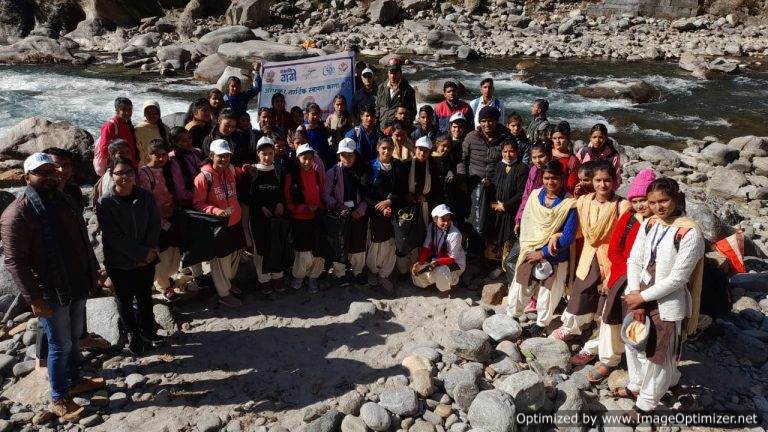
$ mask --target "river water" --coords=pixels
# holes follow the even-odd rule
[[[598,122],[606,123],[611,133],[620,143],[641,146],[654,144],[674,148],[683,147],[686,139],[712,135],[725,139],[750,134],[765,135],[768,115],[768,72],[754,72],[720,81],[700,81],[671,63],[653,62],[634,63],[586,60],[547,61],[538,59],[539,66],[526,76],[521,76],[514,67],[519,60],[487,60],[471,63],[449,63],[417,60],[414,68],[406,68],[406,76],[415,86],[427,79],[452,78],[462,81],[471,93],[469,97],[475,97],[480,81],[488,75],[495,79],[498,96],[509,110],[519,111],[527,121],[530,103],[534,98],[547,98],[551,103],[550,120],[569,120],[577,139],[585,136],[589,127]],[[157,99],[160,103],[164,114],[185,110],[192,99],[204,95],[209,86],[183,78],[168,82],[151,75],[142,75],[107,63],[81,68],[62,66],[0,66],[0,136],[24,118],[35,116],[69,121],[97,135],[101,123],[113,113],[113,99],[118,96],[128,96],[139,106],[147,99]],[[574,88],[609,78],[643,79],[659,88],[663,95],[662,101],[648,104],[634,104],[629,101],[588,99],[575,94]],[[135,123],[140,120],[140,109],[135,109]]]

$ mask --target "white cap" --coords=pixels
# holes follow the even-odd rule
[[[338,147],[337,154],[344,153],[351,153],[355,152],[357,146],[355,141],[350,138],[344,138],[339,142]]]
[[[433,149],[433,145],[431,141],[428,136],[423,136],[416,141],[415,146],[415,147],[419,147],[424,148],[431,150]]]
[[[27,174],[34,170],[43,165],[50,164],[54,164],[53,158],[49,155],[41,152],[36,152],[25,159],[23,165],[24,173]]]
[[[432,210],[431,215],[433,218],[442,217],[449,214],[452,214],[452,212],[448,206],[444,204],[441,204],[437,206]]]
[[[458,112],[452,115],[449,120],[449,123],[453,123],[453,122],[461,120],[466,122],[467,121],[465,116],[462,113]]]
[[[216,155],[228,154],[232,154],[229,144],[226,140],[218,139],[211,142],[210,147],[210,152]]]
[[[160,106],[158,102],[154,100],[146,100],[143,105],[142,112],[148,108],[149,107],[155,107],[159,110],[160,110]]]
[[[257,145],[257,151],[263,146],[269,145],[274,147],[275,146],[274,141],[270,138],[266,136],[263,136],[258,140]]]
[[[374,73],[372,69],[368,67],[367,67],[362,71],[361,76],[362,76],[366,74],[370,74],[373,75]]]
[[[314,154],[314,149],[308,144],[303,144],[298,147],[296,151],[296,155],[299,156],[303,154],[309,152],[313,152]]]

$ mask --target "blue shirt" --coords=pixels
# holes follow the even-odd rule
[[[562,229],[562,235],[558,240],[558,250],[557,254],[553,256],[549,251],[548,244],[541,249],[544,258],[554,264],[568,261],[570,257],[570,253],[569,249],[576,236],[578,225],[578,216],[575,208],[568,211],[568,215]],[[558,206],[563,200],[566,195],[565,188],[560,196],[556,197],[551,208]],[[546,190],[542,188],[538,197],[540,204],[544,206],[546,195]]]
[[[358,153],[366,164],[377,158],[377,144],[380,137],[378,129],[375,126],[370,134],[366,133],[365,128],[361,126],[357,126],[347,132],[345,136],[346,138],[350,138],[355,141],[357,145],[356,149]]]
[[[309,146],[316,152],[323,162],[324,166],[333,166],[336,161],[336,156],[328,141],[328,136],[325,128],[320,126],[313,129],[305,128],[305,134],[306,134]]]
[[[241,92],[235,96],[230,96],[229,94],[225,94],[223,99],[226,106],[234,111],[238,118],[247,113],[248,105],[251,100],[260,93],[260,89],[262,83],[260,75],[256,75],[253,80],[253,87],[247,91]]]

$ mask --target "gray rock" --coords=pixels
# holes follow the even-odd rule
[[[473,428],[486,430],[488,432],[511,432],[515,430],[515,405],[510,395],[498,389],[481,391],[474,400],[467,415],[467,419]]]
[[[387,431],[390,427],[391,422],[389,414],[381,405],[373,402],[367,402],[360,408],[360,417],[368,427],[375,431]]]
[[[433,382],[431,374],[428,370],[416,370],[411,374],[409,387],[416,391],[418,395],[424,398],[428,397],[436,391],[436,388]]]
[[[80,425],[86,428],[94,426],[102,422],[102,417],[98,414],[94,414],[83,418],[79,421],[79,425]]]
[[[33,345],[36,341],[39,330],[33,329],[35,330],[31,329],[28,328],[24,333],[22,337],[22,342],[24,346],[28,346]]]
[[[370,317],[375,316],[377,308],[372,302],[352,302],[349,306],[348,314],[355,319]]]
[[[34,419],[35,413],[27,411],[17,412],[11,415],[9,419],[12,424],[20,425],[31,422],[33,417]]]
[[[446,348],[460,357],[467,360],[482,362],[488,359],[491,351],[491,347],[488,336],[482,330],[471,330],[467,331],[451,331],[449,342]]]
[[[447,48],[463,46],[465,43],[457,34],[449,31],[441,30],[430,30],[427,35],[426,41],[428,46],[434,48]]]
[[[338,430],[344,415],[335,409],[330,409],[318,418],[309,423],[306,429],[306,432],[334,432]]]
[[[218,48],[218,53],[226,63],[234,66],[251,68],[253,62],[259,60],[281,61],[294,60],[312,56],[313,54],[299,47],[274,42],[258,40],[249,40],[244,42],[230,42],[221,44]]]
[[[146,376],[136,373],[132,373],[126,377],[125,382],[129,389],[134,389],[143,385],[147,380]]]
[[[16,357],[6,354],[0,354],[0,375],[4,376],[8,376],[11,374],[14,367],[17,362]]]
[[[739,151],[722,143],[715,142],[706,146],[700,153],[700,157],[710,162],[715,165],[719,165],[723,166],[739,158]]]
[[[216,53],[222,44],[233,42],[242,42],[256,39],[256,37],[250,29],[244,26],[238,25],[236,26],[223,27],[203,35],[198,42],[198,50],[205,55],[210,55]]]
[[[551,338],[539,338],[527,338],[520,346],[521,351],[529,365],[538,373],[543,376],[548,374],[552,371],[557,370],[566,372],[570,370],[570,351],[568,346],[565,342]]]
[[[117,392],[110,395],[109,399],[109,403],[110,409],[117,409],[121,408],[126,405],[128,401],[128,397],[126,393],[121,392]]]
[[[393,24],[399,17],[400,7],[395,0],[374,0],[368,7],[368,12],[371,22],[386,25]]]
[[[514,319],[504,314],[495,314],[486,319],[483,323],[482,330],[495,341],[508,340],[515,340],[521,335],[522,329],[519,323]]]
[[[460,330],[466,331],[474,329],[482,329],[483,324],[488,316],[487,311],[482,307],[476,306],[464,310],[459,314],[458,325]]]
[[[210,414],[205,414],[197,419],[197,428],[198,432],[218,432],[223,425],[221,418],[217,415],[208,413]]]
[[[477,387],[479,382],[479,379],[482,373],[469,368],[458,367],[454,367],[440,374],[446,393],[453,396],[455,387],[461,384],[468,384]]]
[[[453,390],[452,396],[455,401],[455,405],[464,411],[468,410],[480,391],[478,386],[467,383],[459,383]]]
[[[13,426],[9,421],[2,419],[0,419],[0,432],[10,432],[13,430]]]
[[[0,46],[0,62],[7,63],[72,63],[77,60],[68,49],[62,45],[56,40],[43,36],[29,36],[8,46]]]
[[[225,12],[225,23],[228,25],[247,25],[251,27],[266,24],[270,21],[270,8],[271,4],[269,0],[240,0],[231,4]]]
[[[436,429],[434,424],[430,422],[420,419],[416,419],[415,423],[407,430],[410,432],[435,432]]]
[[[704,238],[711,242],[717,241],[730,235],[734,232],[734,229],[724,222],[709,209],[705,203],[691,200],[686,200],[686,214],[697,222],[702,230],[702,234]]]
[[[394,414],[402,416],[413,415],[418,411],[419,405],[416,393],[413,389],[405,386],[387,386],[382,392],[379,397],[379,404],[386,409]]]
[[[86,304],[87,316],[87,327],[89,331],[95,333],[108,341],[111,345],[116,346],[122,345],[124,337],[121,331],[120,319],[116,302],[114,297],[104,297],[88,299]]]
[[[543,381],[537,373],[531,370],[524,370],[512,375],[505,380],[499,388],[510,395],[514,401],[515,407],[518,412],[534,412],[542,410],[547,404],[547,398]]]
[[[479,54],[472,48],[463,44],[462,46],[458,47],[457,53],[457,57],[462,60],[474,60],[479,58]]]
[[[172,335],[176,333],[178,329],[176,322],[168,306],[164,304],[158,303],[153,306],[153,310],[155,322],[159,327],[166,331],[168,335]]]
[[[606,99],[629,99],[637,103],[646,103],[656,101],[661,98],[661,93],[654,85],[642,80],[637,80],[631,81],[607,80],[589,86],[576,88],[576,93],[584,97]]]
[[[25,376],[34,370],[36,365],[36,360],[23,361],[25,362],[18,363],[13,366],[13,377],[20,377]]]
[[[527,28],[531,22],[531,18],[527,16],[517,15],[510,15],[508,18],[508,24],[512,27],[523,28]]]
[[[558,28],[557,32],[561,35],[568,35],[572,34],[574,29],[575,23],[573,19],[569,19],[561,24]]]
[[[339,397],[338,402],[338,410],[344,414],[349,415],[356,415],[365,401],[365,397],[355,390],[353,390]]]
[[[679,166],[680,158],[677,153],[677,152],[657,146],[652,145],[641,148],[639,156],[641,160],[650,162],[654,164],[662,165],[666,168],[674,168]]]
[[[415,12],[418,12],[424,10],[431,9],[433,6],[433,2],[430,0],[403,0],[403,9]]]
[[[216,83],[228,66],[224,59],[216,53],[208,56],[200,62],[195,70],[193,75],[195,79],[211,83]]]
[[[346,415],[343,419],[341,423],[341,432],[365,432],[368,430],[365,422],[361,418],[350,415]]]
[[[756,365],[764,363],[768,357],[768,347],[760,340],[740,332],[734,332],[726,335],[722,340],[726,347],[738,358],[744,358]]]
[[[523,358],[518,347],[514,342],[510,341],[502,341],[496,346],[496,350],[507,355],[513,361],[518,363],[522,362]]]
[[[191,61],[192,55],[190,51],[183,44],[176,44],[172,45],[164,46],[158,48],[156,54],[157,57],[160,62],[168,62],[176,69],[182,69],[187,62]]]
[[[439,361],[441,357],[440,352],[436,349],[432,347],[426,346],[416,346],[411,351],[412,354],[420,356],[428,360],[433,363]]]
[[[518,363],[514,361],[509,357],[504,354],[502,357],[489,365],[497,374],[502,375],[509,375],[517,373],[520,369]]]
[[[156,53],[156,48],[134,46],[128,46],[123,49],[119,51],[117,58],[117,64],[128,64],[140,60],[154,57]]]
[[[745,200],[746,197],[741,197],[737,192],[741,186],[745,186],[748,182],[745,175],[740,172],[725,168],[719,167],[712,171],[712,174],[707,182],[707,193],[717,195],[725,199],[741,200]]]

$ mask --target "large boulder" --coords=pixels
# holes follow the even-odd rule
[[[637,103],[644,103],[656,101],[661,98],[661,92],[654,86],[643,80],[624,81],[614,80],[605,80],[592,85],[577,88],[576,93],[582,96],[590,98],[611,99],[629,99]]]
[[[169,128],[178,127],[185,127],[184,120],[187,113],[185,112],[175,112],[173,113],[167,114],[162,117],[163,124]]]
[[[717,165],[724,166],[739,158],[739,151],[722,143],[714,142],[702,149],[699,156],[712,164]]]
[[[155,48],[135,46],[134,45],[130,45],[119,51],[117,58],[117,64],[128,64],[137,60],[146,59],[151,59],[155,56],[156,52]]]
[[[535,371],[540,375],[545,376],[556,371],[563,371],[568,372],[570,369],[570,351],[568,345],[564,342],[556,339],[536,337],[524,340],[520,346],[520,350],[525,357],[527,362],[531,367]]]
[[[427,46],[434,48],[443,48],[460,47],[466,43],[455,33],[450,31],[434,29],[436,30],[430,30],[427,36]]]
[[[33,8],[24,0],[0,0],[0,42],[12,41],[28,35],[35,25],[35,20]]]
[[[176,44],[159,47],[156,53],[157,59],[161,62],[169,62],[174,68],[178,70],[182,69],[185,64],[191,61],[192,55],[189,49],[182,44]]]
[[[204,81],[210,83],[216,83],[225,70],[228,66],[222,57],[217,53],[205,57],[201,62],[200,62],[195,70],[193,75],[196,80]]]
[[[718,217],[708,208],[706,204],[696,201],[686,200],[686,214],[697,222],[702,231],[702,234],[707,241],[714,242],[718,241],[732,234],[735,230]]]
[[[184,9],[182,16],[194,19],[203,18],[209,16],[217,16],[225,13],[225,12],[232,2],[229,0],[189,0]]]
[[[719,196],[725,199],[745,200],[746,198],[738,193],[739,189],[748,183],[746,176],[741,172],[731,169],[719,167],[714,170],[707,182],[707,193]]]
[[[7,46],[0,47],[0,62],[11,63],[71,63],[77,60],[68,49],[60,44],[57,40],[42,36],[30,36]]]
[[[218,49],[218,53],[226,63],[235,66],[251,68],[253,62],[264,60],[279,61],[294,60],[314,55],[302,48],[273,42],[258,40],[250,40],[243,42],[233,42],[221,44]]]
[[[99,18],[121,27],[132,27],[140,24],[143,18],[164,15],[162,7],[157,0],[78,0],[80,5],[84,12],[87,19],[92,19]]]
[[[475,398],[468,411],[467,418],[471,426],[476,430],[483,430],[489,432],[511,432],[515,430],[516,426],[515,414],[516,410],[514,401],[510,395],[501,390],[496,389],[481,391]]]
[[[75,154],[74,169],[75,179],[81,183],[93,181],[95,177],[92,166],[94,139],[90,133],[67,122],[53,122],[49,120],[37,117],[26,119],[9,129],[5,135],[0,138],[0,154],[11,159],[22,160],[33,153],[41,151],[51,147],[59,147],[69,150]]]
[[[495,341],[510,340],[515,340],[522,334],[522,328],[516,320],[502,313],[499,313],[491,316],[485,320],[482,326],[482,330]]]
[[[233,76],[240,79],[242,88],[245,89],[251,88],[253,84],[250,69],[246,69],[238,68],[231,66],[227,66],[225,70],[224,70],[216,84],[216,87],[220,89],[224,92],[228,79]]]
[[[238,25],[234,26],[223,27],[203,35],[198,42],[198,50],[205,55],[210,55],[216,53],[220,46],[225,43],[232,42],[242,42],[256,39],[256,37],[250,29],[244,26]]]
[[[249,27],[256,27],[268,23],[270,19],[270,0],[235,0],[226,11],[225,16],[225,23],[229,25],[245,25]]]
[[[403,0],[403,9],[410,11],[417,12],[430,9],[434,6],[434,2],[431,0]]]
[[[368,14],[372,22],[384,25],[388,25],[397,21],[400,13],[400,7],[395,0],[376,0],[371,2],[368,8]]]
[[[102,297],[98,298],[87,299],[86,307],[87,327],[89,331],[97,334],[114,346],[121,346],[124,340],[124,335],[121,328],[117,303],[114,297]]]
[[[463,97],[466,93],[466,87],[460,81],[453,79],[437,79],[418,83],[418,84],[414,86],[417,101],[423,103],[434,103],[444,100],[443,91],[443,87],[446,81],[452,81],[457,84],[458,88],[459,97]]]
[[[42,28],[46,28],[50,36],[54,37],[58,36],[61,31],[69,32],[75,29],[79,22],[83,21],[86,17],[85,13],[77,0],[36,0],[36,21],[37,19],[36,31]]]
[[[534,412],[542,410],[548,403],[544,384],[542,379],[536,372],[529,370],[523,370],[512,375],[505,379],[499,388],[510,395],[513,399],[517,410],[527,412]]]
[[[79,22],[74,30],[64,36],[83,47],[93,47],[96,39],[104,35],[109,31],[114,29],[114,25],[103,20],[99,19],[86,19]]]

